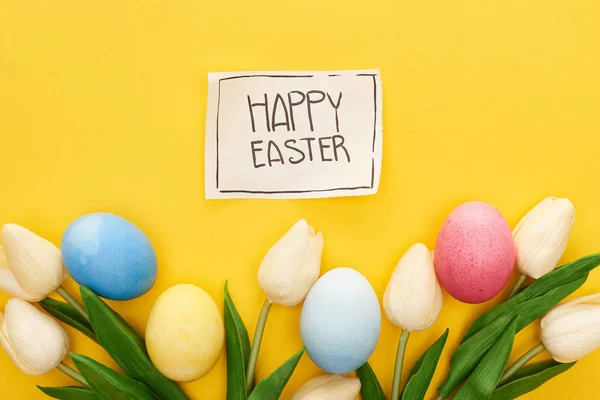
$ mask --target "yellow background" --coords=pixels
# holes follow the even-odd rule
[[[222,309],[224,280],[229,278],[232,295],[251,333],[264,297],[256,282],[256,270],[266,250],[296,219],[305,218],[325,234],[323,271],[339,266],[353,266],[368,278],[381,298],[396,261],[410,245],[420,240],[431,247],[446,215],[461,202],[476,199],[496,205],[512,225],[539,200],[548,195],[568,196],[576,206],[577,219],[564,260],[571,260],[600,249],[600,139],[600,3],[596,0],[521,0],[397,1],[257,0],[253,1],[131,0],[76,1],[72,0],[0,0],[0,223],[17,222],[58,243],[69,222],[90,211],[110,211],[129,218],[149,235],[159,255],[159,280],[150,293],[134,301],[111,304],[142,331],[152,303],[165,288],[178,283],[195,283],[209,292]],[[207,201],[203,198],[203,146],[208,72],[238,70],[297,70],[381,68],[384,92],[384,140],[382,180],[379,194],[367,197],[285,201],[253,200]],[[406,366],[410,366],[427,346],[449,326],[452,331],[432,388],[446,375],[448,358],[469,323],[491,304],[465,305],[446,296],[443,313],[433,328],[410,337]],[[264,377],[301,347],[298,324],[301,307],[273,307],[258,365],[258,377]],[[596,398],[600,350],[580,362],[576,367],[525,398],[529,399]],[[0,355],[1,399],[43,399],[34,385],[61,385],[74,383],[56,371],[36,378],[23,375],[2,351]],[[381,339],[371,361],[388,395],[399,330],[384,319]],[[225,398],[225,356],[205,379],[183,386],[193,399],[218,400]],[[114,365],[103,350],[69,328],[74,350]],[[305,381],[319,372],[305,356],[282,397],[286,400]],[[535,324],[519,335],[513,354],[522,353],[534,343],[538,328]],[[600,290],[600,271],[595,271],[578,296]],[[8,298],[0,294],[0,307]]]

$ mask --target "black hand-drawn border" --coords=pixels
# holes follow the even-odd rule
[[[367,73],[359,73],[355,76],[367,77],[371,77],[373,81],[374,126],[373,129],[372,154],[372,161],[371,182],[370,186],[340,187],[325,189],[298,190],[278,191],[263,191],[228,189],[219,189],[219,117],[221,93],[221,81],[237,79],[262,77],[273,78],[313,78],[315,75],[277,75],[261,74],[234,76],[219,79],[218,86],[217,117],[216,115],[216,189],[221,193],[237,193],[260,194],[296,194],[316,192],[323,192],[349,190],[374,189],[375,165],[375,150],[377,130],[377,121],[378,117],[377,110],[377,83],[376,78],[377,74]],[[329,77],[336,77],[341,75],[335,74],[330,74]]]

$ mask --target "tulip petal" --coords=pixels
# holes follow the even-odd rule
[[[541,340],[547,350],[556,361],[563,363],[576,361],[600,347],[600,294],[597,294],[576,299],[556,307],[547,314],[541,321]]]
[[[531,221],[536,219],[540,217],[543,213],[545,208],[555,200],[558,197],[550,196],[541,201],[524,216],[519,222],[513,231],[513,236],[517,236],[521,229]]]
[[[322,233],[318,232],[315,236],[309,236],[307,246],[301,268],[298,270],[294,280],[295,283],[289,291],[285,294],[285,298],[279,303],[288,306],[294,306],[300,303],[306,296],[309,290],[319,277],[321,260],[324,241]]]
[[[32,369],[22,361],[18,355],[13,348],[8,339],[4,333],[4,314],[0,313],[0,326],[3,328],[0,332],[0,344],[6,352],[15,365],[23,372],[29,375],[39,375],[40,372]]]
[[[329,374],[316,377],[304,384],[293,396],[291,400],[354,400],[359,393],[361,388],[361,384],[358,378],[347,378],[341,375],[332,375]]]
[[[258,277],[260,286],[265,292],[271,301],[278,302],[284,297],[291,288],[293,283],[293,279],[301,266],[308,240],[308,223],[304,220],[300,220],[293,225],[284,236],[271,247],[264,258],[259,268]]]
[[[387,317],[391,322],[405,330],[412,331],[421,331],[426,329],[434,323],[441,311],[443,295],[435,273],[434,265],[429,251],[425,245],[419,243],[411,247],[403,256],[398,263],[393,273],[384,295],[384,307]]]
[[[38,301],[45,297],[40,297],[32,296],[25,292],[19,285],[11,269],[4,267],[0,267],[0,291],[5,293],[12,297],[18,297],[24,299],[24,300],[33,302]]]
[[[549,324],[553,322],[563,316],[570,313],[574,306],[581,304],[594,305],[600,305],[600,293],[591,295],[573,299],[567,302],[557,305],[544,316],[541,322],[545,324]]]
[[[4,248],[0,245],[0,291],[5,293],[12,297],[19,297],[25,300],[30,301],[38,301],[42,299],[34,296],[31,296],[22,289],[16,280],[13,273],[8,267],[8,262]]]
[[[3,247],[1,245],[0,248],[0,267],[7,267],[9,266],[8,261],[6,257],[6,253]]]
[[[19,298],[11,298],[7,303],[1,330],[0,341],[11,358],[23,372],[32,375],[38,375],[46,372],[56,367],[64,359],[69,347],[69,341],[65,331],[54,319],[36,309],[34,306]]]
[[[289,306],[295,305],[301,302],[312,285],[316,280],[320,272],[320,261],[323,244],[322,233],[315,234],[315,230],[303,219],[294,224],[284,236],[268,251],[259,268],[258,279],[260,286],[272,302]]]
[[[567,242],[573,225],[575,214],[574,208],[571,202],[565,198],[548,197],[536,205],[519,223],[513,232],[515,241],[517,266],[522,273],[537,279],[551,271],[557,266],[566,248]]]
[[[32,297],[40,299],[45,297],[57,289],[66,277],[66,272],[62,264],[61,252],[55,245],[23,227],[15,224],[7,224],[2,227],[1,236],[8,263],[20,287]]]

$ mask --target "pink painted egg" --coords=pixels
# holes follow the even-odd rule
[[[507,222],[498,209],[484,202],[469,202],[459,206],[453,210],[444,223],[438,236],[434,254],[434,262],[437,275],[441,285],[451,296],[463,302],[470,303],[480,303],[491,299],[500,293],[511,277],[515,260],[515,246],[511,230]]]

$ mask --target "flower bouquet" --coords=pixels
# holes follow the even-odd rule
[[[188,283],[167,288],[155,301],[148,318],[144,338],[101,298],[124,301],[144,295],[154,284],[158,269],[155,251],[145,234],[129,221],[108,213],[89,214],[73,222],[64,234],[60,248],[15,223],[2,226],[0,256],[0,289],[12,296],[0,317],[0,343],[15,364],[26,374],[39,375],[57,367],[80,385],[76,386],[39,388],[48,396],[59,399],[124,399],[181,400],[189,398],[176,382],[190,382],[204,377],[214,366],[226,346],[227,370],[227,400],[278,400],[304,353],[325,373],[310,380],[295,392],[291,400],[352,400],[360,394],[363,400],[417,400],[425,398],[449,335],[447,328],[416,362],[403,384],[404,355],[411,334],[431,328],[443,309],[443,289],[458,300],[478,304],[498,296],[508,284],[515,264],[522,274],[507,299],[479,316],[467,331],[451,359],[449,374],[437,390],[438,398],[510,400],[531,391],[572,367],[576,361],[600,346],[600,295],[593,295],[558,304],[584,284],[590,272],[600,264],[600,254],[589,255],[555,269],[565,249],[574,220],[574,208],[567,199],[547,198],[530,211],[512,231],[498,210],[486,203],[472,202],[456,207],[441,227],[434,251],[419,243],[409,248],[393,270],[382,300],[387,319],[400,329],[390,397],[386,396],[369,362],[380,336],[381,314],[378,296],[366,278],[353,268],[335,268],[320,276],[324,237],[304,220],[297,221],[266,254],[258,269],[258,283],[265,296],[252,341],[225,282],[223,317],[213,299],[199,287]],[[303,302],[299,328],[304,346],[259,382],[254,375],[271,307],[293,307]],[[70,325],[104,348],[123,371],[116,371],[82,354],[69,354],[69,338],[57,320]],[[540,317],[540,342],[511,365],[507,365],[516,334]],[[61,285],[69,274],[80,286],[80,301]],[[538,353],[548,352],[553,359],[528,365]],[[47,297],[54,292],[65,301]],[[37,301],[46,313],[34,306]]]

